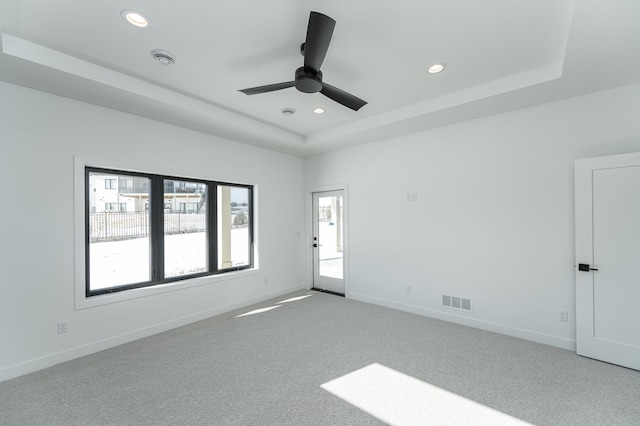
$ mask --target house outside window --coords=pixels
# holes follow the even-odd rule
[[[125,212],[127,211],[126,207],[126,203],[105,203],[104,211],[108,211],[113,212],[117,211],[121,212]]]

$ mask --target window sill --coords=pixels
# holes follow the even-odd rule
[[[214,275],[210,275],[163,284],[118,292],[88,297],[84,293],[84,285],[76,286],[76,292],[75,309],[80,310],[139,298],[152,296],[173,291],[178,291],[203,286],[210,285],[225,281],[249,277],[260,273],[259,269],[254,268]]]

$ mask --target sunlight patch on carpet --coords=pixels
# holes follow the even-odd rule
[[[313,296],[313,294],[309,294],[301,296],[295,297],[294,297],[278,302],[278,304],[285,303],[294,302],[292,301],[297,301]]]
[[[375,363],[326,383],[320,387],[373,416],[391,425],[493,425],[531,425],[526,422],[448,391],[382,365]]]
[[[272,306],[264,308],[256,309],[246,313],[238,315],[234,318],[238,318],[252,315],[266,312],[280,307],[280,305],[274,305],[276,306]]]

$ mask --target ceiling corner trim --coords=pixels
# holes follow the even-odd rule
[[[3,40],[5,35],[3,29],[2,17],[0,14],[0,51],[4,52],[4,45]]]
[[[5,33],[4,38],[6,42],[3,53],[69,74],[149,98],[185,107],[190,103],[192,108],[196,102],[204,103],[161,87],[100,66],[57,51],[19,38]],[[210,104],[211,107],[223,110]]]
[[[477,101],[483,99],[503,94],[561,78],[563,67],[563,60],[554,63],[492,81],[408,106],[389,112],[380,114],[312,134],[305,139],[305,145],[314,145],[328,142],[336,139],[340,139],[376,128],[383,128],[397,123],[406,120]]]
[[[576,8],[576,0],[569,0],[567,8],[565,27],[565,31],[564,36],[562,40],[561,52],[561,56],[560,61],[562,65],[563,70],[567,52],[569,47],[570,36],[572,32],[573,24],[574,17]]]
[[[2,49],[3,53],[29,62],[57,70],[64,73],[128,92],[135,95],[185,110],[202,117],[208,117],[212,123],[218,122],[223,123],[226,128],[233,127],[238,129],[239,139],[249,135],[252,139],[257,135],[265,135],[265,139],[277,139],[286,145],[301,146],[304,142],[303,137],[298,134],[245,116],[237,113],[130,76],[77,58],[3,32],[2,37],[3,42]]]

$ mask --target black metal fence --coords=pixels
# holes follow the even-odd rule
[[[122,240],[136,238],[147,237],[149,232],[149,216],[148,212],[114,212],[106,211],[104,212],[93,212],[89,213],[89,236],[90,242],[98,242]],[[165,235],[172,234],[199,232],[205,231],[206,227],[206,215],[203,213],[165,213],[164,216],[165,221],[164,226]]]

